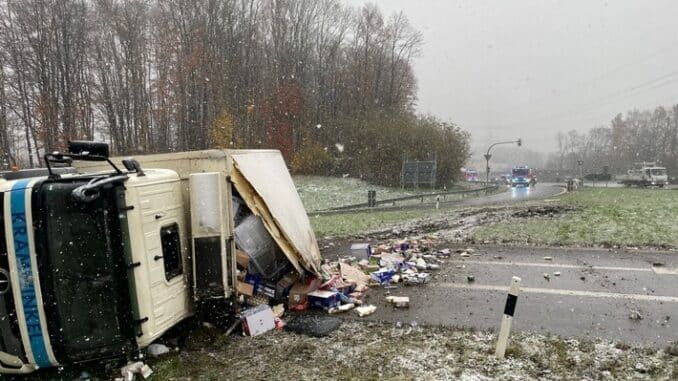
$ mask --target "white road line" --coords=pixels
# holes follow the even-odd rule
[[[524,293],[542,294],[585,297],[619,299],[630,300],[678,303],[678,297],[651,295],[614,293],[604,292],[583,291],[560,289],[534,288],[523,287],[520,291]],[[443,283],[438,286],[440,287],[454,289],[481,290],[482,291],[496,291],[507,292],[509,288],[505,286],[460,284],[454,283]]]
[[[474,261],[473,260],[461,260],[457,261],[451,261],[447,263],[462,264],[496,265],[512,266],[535,267],[558,268],[585,269],[616,271],[654,272],[653,268],[648,267],[646,268],[622,267],[608,266],[588,266],[564,264],[548,263],[517,262]],[[670,274],[670,272],[665,272],[666,274]]]
[[[664,275],[678,275],[678,268],[669,268],[661,266],[654,266],[652,267],[653,271],[657,274]]]

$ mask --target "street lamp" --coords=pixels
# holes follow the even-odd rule
[[[489,175],[490,171],[489,162],[492,156],[490,153],[491,150],[494,146],[504,144],[511,144],[516,143],[519,147],[522,146],[522,138],[521,140],[520,138],[515,141],[507,141],[494,143],[490,145],[488,149],[486,154],[484,156],[486,160],[486,194],[487,192],[487,188],[489,185]]]

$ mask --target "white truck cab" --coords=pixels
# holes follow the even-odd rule
[[[232,184],[254,213],[261,217],[267,229],[297,271],[318,272],[320,260],[319,251],[308,218],[278,151],[209,151],[141,156],[136,160],[110,159],[106,144],[72,141],[67,154],[57,153],[46,155],[47,169],[10,173],[0,178],[0,363],[0,373],[23,374],[42,368],[128,355],[148,345],[204,304],[233,300],[235,293],[235,246],[233,236]],[[74,164],[76,170],[64,171],[51,167],[60,162]],[[117,169],[121,163],[128,171]]]

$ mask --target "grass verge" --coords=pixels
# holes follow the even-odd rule
[[[313,211],[367,202],[367,194],[368,190],[376,191],[377,200],[382,200],[443,191],[439,189],[402,189],[398,187],[386,187],[370,184],[362,180],[351,178],[343,178],[312,176],[295,176],[293,180],[302,201],[307,211]],[[459,183],[447,188],[448,191],[454,191],[476,189],[481,185],[466,183]],[[400,201],[399,205],[418,203],[418,199],[406,201]],[[427,198],[427,202],[433,202],[434,198]],[[456,196],[447,196],[450,200]]]
[[[585,188],[580,191],[568,194],[548,204],[564,206],[575,210],[562,214],[525,218],[512,217],[477,228],[470,237],[477,242],[486,242],[555,245],[602,245],[606,246],[613,245],[664,247],[678,247],[678,222],[676,218],[678,211],[678,192],[670,190],[608,188]]]

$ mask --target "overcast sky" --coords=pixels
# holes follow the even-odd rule
[[[538,151],[552,151],[555,147],[556,132],[576,129],[583,132],[594,126],[607,125],[616,113],[678,103],[678,1],[581,0],[577,1],[495,0],[345,0],[349,4],[357,6],[370,2],[377,4],[385,15],[401,10],[424,36],[423,55],[414,62],[419,86],[417,109],[454,122],[472,133],[472,145],[477,154],[494,141],[521,137],[529,148]]]

